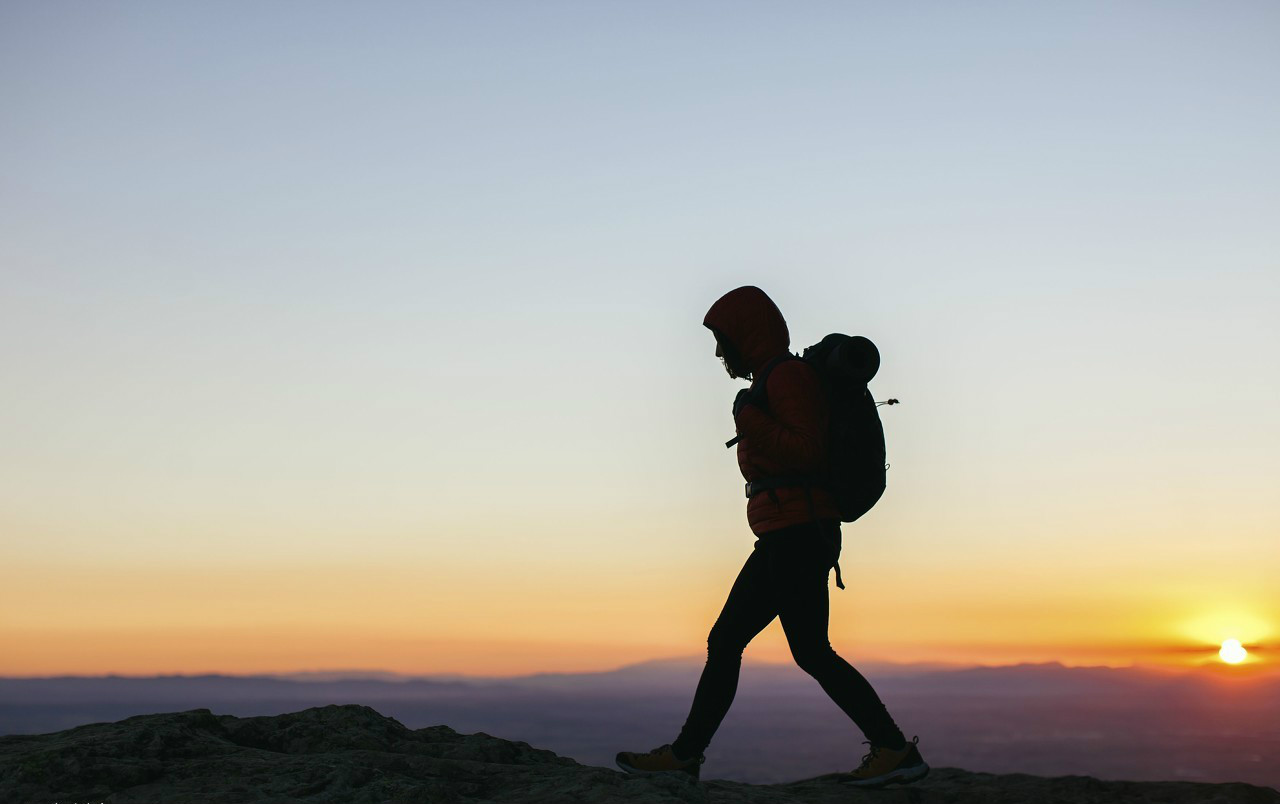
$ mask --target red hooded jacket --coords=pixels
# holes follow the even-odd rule
[[[737,458],[743,477],[750,482],[776,476],[816,474],[825,468],[829,414],[826,399],[814,368],[799,360],[785,360],[777,364],[767,376],[767,411],[754,404],[743,404],[735,420],[738,435]],[[772,300],[758,287],[746,286],[730,291],[713,304],[702,323],[734,347],[754,378],[773,359],[789,352],[789,332],[783,316]],[[812,512],[804,488],[776,488],[776,500],[769,493],[758,493],[748,500],[747,517],[752,531],[757,534],[819,519],[840,519],[839,511],[829,491],[812,487]]]

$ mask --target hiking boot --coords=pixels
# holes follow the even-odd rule
[[[929,767],[922,758],[917,747],[919,739],[917,735],[901,749],[896,750],[881,746],[872,745],[868,740],[863,742],[871,746],[869,752],[863,756],[861,765],[841,781],[852,786],[872,788],[893,784],[906,784],[924,778],[928,773]]]
[[[695,780],[699,779],[700,765],[705,762],[705,754],[686,760],[677,759],[669,743],[645,753],[619,752],[616,756],[616,764],[623,770],[629,773],[642,774],[664,773],[691,777]]]

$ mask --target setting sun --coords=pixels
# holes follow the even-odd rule
[[[1247,657],[1247,652],[1238,639],[1227,639],[1222,644],[1219,654],[1220,658],[1225,662],[1229,664],[1237,664],[1243,661]]]

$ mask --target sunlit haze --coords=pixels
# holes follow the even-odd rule
[[[1228,638],[1245,647],[1240,670],[1277,661],[1280,623],[1280,416],[1280,103],[1279,6],[1271,3],[523,3],[40,3],[0,8],[0,360],[5,381],[0,433],[0,675],[261,672],[358,667],[413,673],[508,674],[605,669],[659,657],[705,655],[707,634],[753,542],[731,438],[734,393],[701,317],[725,290],[755,283],[779,303],[797,351],[835,330],[872,338],[884,360],[871,392],[902,403],[882,410],[890,463],[886,496],[862,521],[844,527],[843,592],[831,585],[830,643],[849,661],[1215,665]],[[776,621],[747,648],[747,660],[791,661]]]

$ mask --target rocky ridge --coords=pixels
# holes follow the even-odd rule
[[[785,784],[757,785],[714,779],[694,780],[625,774],[617,769],[587,766],[549,751],[482,733],[461,734],[443,725],[412,730],[364,705],[329,705],[276,716],[250,717],[219,716],[206,709],[134,716],[117,722],[88,724],[52,734],[0,736],[0,800],[7,803],[100,802],[107,804],[188,804],[330,802],[381,804],[503,802],[649,802],[810,804],[876,802],[883,804],[1111,804],[1115,802],[1167,804],[1280,804],[1280,791],[1242,783],[1148,782],[1104,781],[1085,776],[1039,777],[1030,775],[974,773],[955,768],[933,768],[928,778],[910,786],[871,791],[848,788],[835,773]]]

